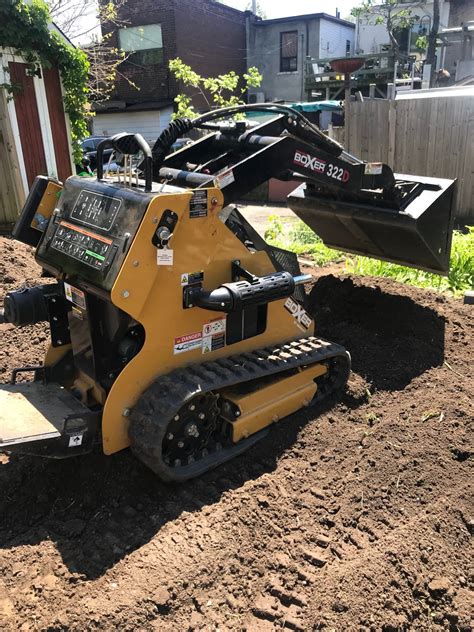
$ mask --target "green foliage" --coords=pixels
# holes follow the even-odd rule
[[[265,229],[264,237],[266,241],[275,241],[281,239],[283,232],[283,225],[278,215],[270,215],[268,219],[269,224],[266,230]]]
[[[407,28],[411,29],[419,19],[419,15],[413,12],[413,8],[408,6],[399,0],[363,0],[361,5],[352,9],[351,15],[360,20],[365,20],[368,24],[385,25],[390,39],[392,49],[397,57],[399,56],[399,46],[396,35],[403,29]]]
[[[326,247],[318,236],[303,222],[299,220],[294,223],[290,231],[286,230],[281,219],[273,214],[269,219],[269,225],[265,233],[265,239],[271,244],[311,258],[319,265],[345,261],[345,271],[354,274],[365,276],[378,276],[392,278],[398,281],[419,287],[460,295],[466,290],[474,289],[474,227],[469,227],[467,234],[456,230],[453,235],[450,269],[447,277],[441,276],[412,268],[370,258],[348,254]]]
[[[169,61],[169,68],[177,81],[181,82],[184,86],[196,89],[205,100],[209,108],[214,107],[222,107],[236,105],[243,103],[241,97],[249,87],[258,87],[261,83],[262,77],[256,67],[251,67],[243,76],[244,85],[239,88],[240,77],[234,71],[214,77],[202,77],[178,57]],[[177,110],[173,117],[182,117],[195,118],[197,114],[192,103],[192,97],[182,93],[175,98]]]
[[[415,286],[434,289],[440,291],[448,291],[456,295],[461,294],[466,290],[474,289],[474,227],[471,227],[467,235],[455,230],[453,237],[450,268],[448,276],[444,277],[411,268],[364,257],[355,257],[348,260],[347,268],[349,272],[364,275],[389,277]]]
[[[414,14],[412,9],[403,2],[399,0],[364,0],[359,6],[352,9],[350,14],[354,17],[363,18],[367,19],[368,23],[379,24],[386,24],[388,19],[392,21],[393,28],[397,29],[410,28],[420,17]]]
[[[54,65],[60,70],[64,89],[64,106],[70,120],[75,159],[80,159],[82,155],[79,144],[80,139],[87,135],[86,116],[88,107],[87,82],[89,66],[85,53],[67,44],[59,34],[49,28],[51,21],[48,8],[43,0],[34,0],[30,3],[20,0],[2,0],[0,4],[0,46],[12,49],[14,54],[21,55],[28,64],[28,74],[40,76],[42,67],[47,69]],[[3,87],[11,94],[15,91],[15,86]]]
[[[333,262],[340,262],[345,260],[345,255],[338,251],[326,247],[322,241],[305,223],[300,220],[294,223],[290,231],[286,231],[280,218],[275,215],[269,216],[269,226],[265,232],[265,239],[271,244],[291,251],[298,255],[304,255],[309,257],[314,260],[317,265],[324,265]]]
[[[421,52],[423,52],[427,50],[428,46],[428,38],[426,35],[422,35],[417,37],[415,44],[417,50]]]

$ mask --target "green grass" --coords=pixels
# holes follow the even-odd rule
[[[474,227],[470,227],[467,233],[454,231],[451,254],[451,262],[449,274],[445,277],[411,268],[365,257],[352,255],[327,248],[316,234],[299,219],[290,230],[285,227],[277,216],[271,216],[269,227],[265,233],[265,237],[269,243],[290,250],[298,255],[306,255],[314,260],[316,264],[321,266],[330,263],[345,262],[345,272],[362,275],[386,277],[416,286],[459,295],[465,291],[474,288]]]
[[[345,253],[331,249],[325,246],[322,241],[305,223],[300,220],[294,223],[291,229],[283,225],[279,217],[274,215],[269,217],[269,227],[265,232],[265,239],[271,244],[291,251],[299,255],[305,255],[311,258],[317,265],[322,266],[329,263],[338,262],[344,262],[349,256]]]
[[[456,230],[453,235],[449,275],[446,277],[399,265],[359,256],[347,260],[347,271],[355,274],[386,277],[415,286],[449,292],[455,295],[461,294],[466,290],[474,289],[474,227],[471,227],[466,235]]]

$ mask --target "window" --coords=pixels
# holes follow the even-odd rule
[[[119,44],[121,49],[128,53],[132,53],[134,62],[142,65],[163,64],[163,51],[162,32],[160,24],[147,25],[128,27],[119,29]]]
[[[93,139],[88,139],[84,141],[81,143],[83,151],[88,152],[94,151],[96,150],[96,146]]]
[[[350,56],[351,52],[351,42],[350,40],[346,40],[346,56]]]
[[[297,61],[298,39],[298,31],[291,31],[289,32],[284,32],[280,33],[280,72],[292,72],[297,70]]]

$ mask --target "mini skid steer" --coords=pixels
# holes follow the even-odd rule
[[[305,286],[312,278],[301,274],[295,254],[268,245],[231,203],[270,178],[301,182],[288,198],[289,207],[331,247],[445,274],[449,269],[454,181],[396,174],[385,164],[364,162],[352,156],[299,113],[287,107],[273,104],[230,107],[208,113],[193,120],[176,119],[159,137],[152,150],[140,135],[123,133],[102,141],[97,151],[97,178],[72,176],[64,184],[38,175],[13,232],[16,239],[36,248],[35,258],[47,277],[43,285],[6,294],[2,321],[20,326],[48,321],[52,339],[42,365],[13,368],[11,384],[0,386],[0,450],[59,458],[85,454],[98,442],[108,456],[128,447],[164,481],[181,481],[195,477],[243,452],[263,437],[273,423],[344,388],[350,369],[350,356],[343,347],[314,336],[314,322],[304,308]],[[124,157],[123,172],[110,176],[103,164],[103,151],[110,148]],[[169,152],[174,141],[197,127],[210,133],[173,154]],[[268,114],[259,125],[232,118],[255,109]],[[31,381],[17,381],[25,371],[34,377]]]

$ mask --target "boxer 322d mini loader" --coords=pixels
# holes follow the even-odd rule
[[[59,458],[85,454],[100,442],[107,456],[127,447],[165,481],[182,481],[199,475],[251,447],[266,434],[270,425],[303,407],[317,404],[347,382],[351,358],[342,346],[314,337],[314,322],[304,308],[305,284],[311,278],[301,274],[295,255],[267,244],[231,204],[270,178],[302,182],[288,197],[289,207],[330,246],[440,273],[448,272],[452,222],[453,181],[396,174],[385,164],[359,161],[293,109],[278,105],[236,106],[208,113],[194,120],[176,120],[160,135],[152,151],[141,136],[123,133],[103,141],[99,147],[97,179],[73,176],[63,184],[41,176],[36,179],[14,231],[14,238],[36,248],[36,261],[56,281],[5,295],[3,321],[20,326],[48,320],[52,339],[42,366],[14,368],[11,384],[0,388],[0,450]],[[110,147],[124,156],[125,173],[104,177],[103,151]],[[170,155],[172,142],[194,128],[208,129],[210,134]],[[266,122],[257,124],[231,118],[252,109],[267,112]],[[33,381],[16,383],[19,373],[31,371]],[[131,169],[133,155],[140,156],[139,174]]]

